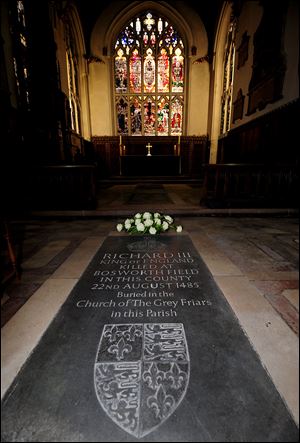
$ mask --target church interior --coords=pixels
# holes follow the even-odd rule
[[[179,1],[2,0],[0,5],[1,225],[0,275],[1,279],[1,363],[2,441],[298,441],[299,411],[299,146],[299,2],[295,0],[243,0]]]

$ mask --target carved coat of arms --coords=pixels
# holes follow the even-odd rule
[[[124,430],[137,438],[142,438],[163,423],[176,409],[184,397],[188,386],[190,367],[188,349],[183,325],[179,323],[152,324],[112,324],[104,326],[96,358],[94,372],[94,379],[96,394],[103,409],[114,422]]]

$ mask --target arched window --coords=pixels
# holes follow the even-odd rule
[[[118,134],[137,136],[141,135],[150,136],[159,135],[164,136],[182,134],[184,101],[185,67],[185,57],[183,39],[169,21],[150,12],[148,12],[133,19],[120,33],[115,44],[114,71],[114,86],[117,122],[116,127]]]
[[[26,13],[24,6],[24,2],[22,0],[18,0],[11,3],[10,16],[11,20],[10,27],[13,39],[13,61],[15,78],[17,90],[18,102],[19,107],[25,111],[30,111],[31,107],[30,71],[29,58],[30,60],[29,54],[28,33]]]
[[[234,76],[235,58],[236,49],[235,44],[236,24],[236,20],[234,20],[230,23],[225,50],[224,69],[223,88],[222,103],[221,120],[221,124],[220,133],[224,134],[230,130],[231,119],[232,109],[233,85]]]

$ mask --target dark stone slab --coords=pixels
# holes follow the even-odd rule
[[[140,185],[136,186],[134,192],[130,196],[127,202],[129,204],[144,204],[145,201],[149,201],[151,198],[151,203],[156,204],[173,203],[165,189],[162,185],[148,184]]]
[[[143,441],[147,442],[254,441],[298,441],[298,430],[286,407],[239,325],[235,316],[187,235],[164,237],[125,236],[107,238],[7,393],[2,404],[2,441]]]
[[[146,201],[150,200],[152,204],[158,204],[156,205],[168,203],[173,203],[173,202],[170,198],[167,193],[163,192],[152,192],[150,196],[149,193],[135,193],[131,195],[127,202],[127,204],[142,204]]]

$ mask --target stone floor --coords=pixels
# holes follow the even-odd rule
[[[152,186],[142,185],[113,186],[101,189],[99,194],[98,209],[107,210],[108,217],[96,215],[80,218],[65,213],[63,217],[25,218],[11,221],[16,251],[21,259],[22,272],[20,281],[12,280],[6,287],[1,300],[2,326],[2,394],[3,396],[31,352],[105,238],[110,235],[118,235],[114,227],[127,214],[148,210],[176,214],[176,222],[183,225],[183,233],[188,234],[230,305],[254,348],[295,420],[298,424],[298,353],[299,289],[298,256],[299,250],[298,217],[269,212],[263,217],[258,216],[260,212],[241,213],[235,217],[212,214],[191,214],[199,207],[199,186],[169,184]]]
[[[201,184],[169,184],[146,183],[142,184],[127,184],[110,186],[107,188],[100,188],[98,192],[98,201],[97,210],[101,211],[105,210],[136,211],[147,202],[147,207],[154,210],[157,206],[162,207],[166,210],[176,211],[181,212],[189,210],[199,210],[203,189]]]
[[[230,202],[223,202],[223,206],[219,204],[208,207],[203,204],[203,186],[199,180],[187,183],[161,183],[149,180],[139,183],[134,180],[130,182],[127,181],[121,184],[117,183],[115,184],[102,182],[98,184],[97,199],[97,204],[95,210],[69,210],[67,215],[77,217],[104,217],[127,216],[144,208],[155,211],[158,208],[172,215],[214,215],[218,216],[223,215],[242,215],[248,214],[267,215],[271,214],[288,215],[298,215],[297,208],[280,207],[274,208],[269,207],[265,208],[261,207],[237,207],[230,205]],[[28,213],[29,216],[38,217],[44,216],[60,217],[65,215],[64,211],[55,210],[43,211],[34,210]]]

